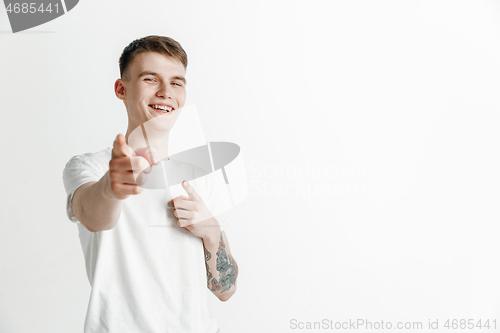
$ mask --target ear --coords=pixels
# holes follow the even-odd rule
[[[122,79],[117,79],[115,82],[114,86],[115,94],[119,99],[125,101],[126,97],[125,85],[125,81]]]

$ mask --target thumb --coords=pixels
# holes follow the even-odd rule
[[[183,188],[185,189],[188,195],[190,200],[198,202],[202,202],[202,200],[198,193],[195,190],[185,179],[182,183]]]

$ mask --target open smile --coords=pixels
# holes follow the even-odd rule
[[[163,114],[167,114],[171,113],[175,111],[175,108],[169,105],[161,104],[151,104],[150,103],[149,108],[153,109],[156,113]]]

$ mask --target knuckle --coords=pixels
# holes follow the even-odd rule
[[[111,185],[111,189],[113,193],[117,194],[119,191],[119,187],[117,183],[116,182],[112,182]]]
[[[112,181],[110,185],[111,189],[115,191],[118,189],[118,183],[114,181]]]
[[[110,160],[109,165],[110,169],[114,170],[118,169],[119,163],[120,163],[118,159],[116,158],[114,158]]]

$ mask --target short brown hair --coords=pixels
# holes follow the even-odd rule
[[[151,35],[132,41],[128,46],[124,48],[119,60],[120,74],[121,78],[123,79],[127,69],[137,55],[143,52],[156,52],[170,56],[180,61],[186,70],[188,62],[186,53],[179,43],[171,38],[163,36]]]

